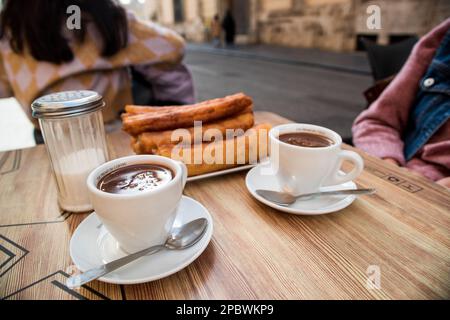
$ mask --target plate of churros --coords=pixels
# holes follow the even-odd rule
[[[242,92],[229,96],[205,101],[191,105],[179,106],[166,106],[162,107],[127,105],[122,116],[123,130],[131,136],[131,147],[136,154],[153,154],[167,157],[181,161],[187,166],[190,181],[201,179],[248,169],[252,167],[262,160],[268,157],[268,135],[271,125],[266,123],[255,123],[253,108],[253,100]]]

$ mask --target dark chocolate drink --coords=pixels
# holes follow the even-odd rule
[[[172,171],[168,168],[160,165],[150,164],[136,164],[117,169],[107,174],[98,181],[97,188],[105,192],[117,194],[134,194],[149,190],[153,190],[171,181],[174,176]]]
[[[327,147],[333,145],[334,141],[326,136],[318,133],[306,132],[299,132],[289,133],[283,134],[279,136],[279,140],[286,143],[296,146],[306,147],[313,148]]]

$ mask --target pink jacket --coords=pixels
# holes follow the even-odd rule
[[[357,117],[352,128],[355,146],[378,158],[392,158],[396,160],[402,165],[434,181],[450,176],[450,121],[446,122],[428,141],[415,156],[412,160],[406,161],[403,152],[404,144],[401,137],[406,128],[410,111],[419,87],[420,80],[426,72],[444,35],[450,27],[450,20],[449,18],[419,40],[403,68],[381,95],[371,106]]]

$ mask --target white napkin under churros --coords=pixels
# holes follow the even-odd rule
[[[123,130],[132,135],[132,148],[138,154],[155,154],[173,158],[182,161],[187,165],[189,176],[193,176],[229,168],[257,161],[268,155],[268,132],[272,126],[268,124],[261,124],[254,126],[253,103],[251,98],[242,93],[238,93],[227,97],[205,101],[197,104],[184,106],[151,107],[130,105],[125,107],[126,113],[122,114]],[[199,129],[197,121],[202,121]],[[186,135],[190,136],[190,139],[185,139]],[[194,129],[194,121],[197,126]],[[182,139],[178,133],[182,133]]]

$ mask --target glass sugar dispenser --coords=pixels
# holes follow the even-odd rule
[[[61,209],[71,212],[85,212],[93,209],[89,196],[86,184],[86,178],[91,171],[98,166],[108,161],[108,152],[103,121],[102,110],[105,106],[102,96],[93,91],[81,90],[77,91],[68,91],[49,94],[39,98],[32,103],[32,116],[38,119],[51,163],[58,191],[58,203]]]

